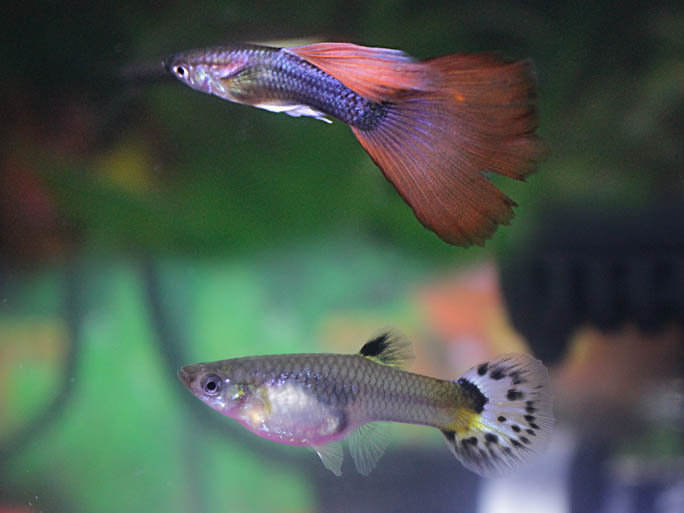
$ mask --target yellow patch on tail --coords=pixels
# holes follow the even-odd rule
[[[457,434],[461,436],[474,430],[480,430],[484,428],[481,415],[471,410],[463,408],[458,408],[454,413],[454,421],[443,429],[445,429],[456,432]]]
[[[506,354],[472,368],[465,373],[457,383],[473,401],[473,410],[459,406],[453,409],[453,419],[442,432],[451,451],[466,467],[481,475],[490,477],[504,474],[530,458],[533,453],[543,451],[551,435],[554,422],[548,373],[543,364],[529,355]]]

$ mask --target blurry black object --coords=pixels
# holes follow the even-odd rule
[[[606,500],[607,491],[611,485],[605,470],[612,450],[601,440],[585,439],[578,447],[572,463],[572,472],[570,472],[568,486],[570,493],[572,512],[601,512]]]
[[[541,225],[519,252],[501,264],[501,281],[504,299],[513,325],[528,342],[533,352],[548,364],[558,363],[564,356],[572,336],[581,327],[590,327],[606,334],[617,332],[632,324],[644,335],[661,333],[670,325],[684,326],[684,205],[660,205],[623,212],[592,208],[555,208],[542,217]],[[598,433],[579,430],[580,441],[571,466],[569,484],[570,512],[605,511],[656,511],[656,504],[672,489],[671,475],[666,472],[654,479],[627,486],[611,468],[631,429],[643,436],[645,427],[635,425],[634,418],[626,417],[621,430]],[[684,373],[684,361],[675,361],[679,374]],[[587,424],[591,418],[575,418],[577,425]],[[619,494],[619,505],[613,504]],[[644,344],[651,338],[643,336]]]
[[[669,322],[681,322],[684,318],[684,206],[671,205],[624,212],[593,208],[555,208],[542,217],[542,224],[520,251],[501,263],[501,282],[505,302],[513,325],[527,340],[534,353],[547,364],[557,363],[564,356],[570,335],[579,327],[589,325],[605,332],[617,330],[627,323],[633,323],[644,333],[656,333]]]

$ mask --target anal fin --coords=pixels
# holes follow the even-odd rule
[[[349,448],[357,469],[360,474],[368,476],[384,453],[388,444],[387,425],[383,423],[374,422],[360,426],[357,430],[353,432],[349,439]]]

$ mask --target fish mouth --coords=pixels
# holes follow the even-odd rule
[[[179,64],[179,60],[180,60],[177,54],[174,54],[167,57],[162,61],[162,65],[167,72],[173,73],[173,69],[175,65]]]
[[[180,381],[188,388],[190,388],[193,377],[191,373],[186,370],[186,367],[182,367],[178,370],[177,374]]]
[[[173,57],[168,57],[170,58],[165,59],[162,61],[162,65],[165,70],[170,73],[172,72],[172,63]]]

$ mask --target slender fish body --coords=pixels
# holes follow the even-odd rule
[[[166,59],[163,65],[177,78],[192,88],[224,99],[294,116],[309,116],[329,122],[326,116],[336,118],[349,125],[366,151],[414,211],[421,223],[449,243],[464,246],[482,243],[492,235],[498,224],[510,222],[515,203],[495,188],[484,176],[483,172],[495,172],[521,180],[534,171],[545,152],[544,144],[533,134],[538,124],[534,107],[535,83],[531,63],[527,61],[508,63],[493,55],[451,55],[425,61],[417,61],[398,50],[364,47],[347,43],[320,43],[293,48],[276,48],[253,45],[240,45],[182,52]]]
[[[382,116],[384,108],[380,103],[369,101],[353,91],[332,76],[293,54],[275,48],[252,45],[240,45],[229,49],[221,48],[188,52],[171,57],[166,64],[167,69],[195,89],[222,97],[229,100],[295,116],[306,115],[321,118],[325,115],[334,117],[350,125],[364,129],[372,129],[378,118]]]
[[[338,441],[349,438],[351,452],[359,472],[368,475],[383,452],[385,444],[376,427],[378,422],[397,422],[431,426],[440,429],[453,453],[470,469],[483,475],[497,475],[513,467],[532,451],[541,449],[548,438],[553,422],[547,372],[542,364],[526,355],[507,355],[472,369],[456,382],[437,379],[405,371],[400,368],[411,352],[407,343],[384,334],[366,343],[358,355],[300,354],[247,357],[185,366],[179,370],[179,378],[193,394],[214,409],[237,420],[245,427],[259,436],[282,443],[312,447],[317,451],[325,466],[337,475],[341,474],[342,450]]]

